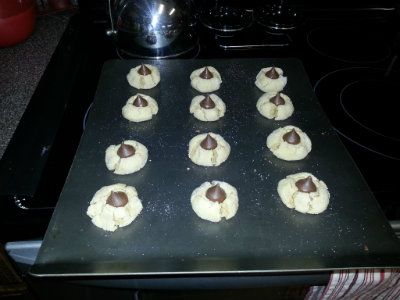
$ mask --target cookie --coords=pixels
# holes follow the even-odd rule
[[[330,194],[326,185],[322,180],[318,180],[315,176],[309,173],[303,172],[301,173],[289,175],[285,178],[279,181],[277,189],[282,202],[289,208],[294,209],[302,213],[315,214],[321,213],[327,209],[329,202]]]
[[[289,125],[282,128],[278,128],[269,135],[267,139],[267,146],[272,152],[275,156],[279,158],[287,161],[291,161],[300,160],[307,156],[310,151],[311,151],[312,147],[311,141],[307,135],[300,128],[293,126]]]
[[[188,155],[192,162],[198,165],[205,166],[218,166],[225,161],[228,157],[230,153],[230,145],[219,135],[211,132],[209,133],[199,134],[191,139],[189,143],[189,148]]]
[[[261,115],[269,119],[284,120],[288,118],[293,114],[294,108],[292,102],[288,96],[282,93],[270,92],[272,93],[266,93],[261,96],[257,102],[257,108]]]
[[[255,84],[258,88],[264,92],[277,92],[282,91],[285,86],[287,82],[287,77],[283,76],[283,71],[281,68],[275,67],[268,67],[266,68],[262,68],[260,72],[258,74],[256,78]]]
[[[219,73],[214,67],[210,66],[206,66],[196,70],[192,72],[190,76],[191,82],[191,86],[195,89],[203,93],[207,93],[215,91],[219,89],[222,82],[221,77]]]
[[[208,95],[200,95],[193,98],[190,107],[190,111],[198,120],[205,121],[215,121],[223,117],[226,111],[226,106],[224,102],[223,102],[221,98],[214,94]]]
[[[158,113],[158,105],[156,101],[152,97],[145,95],[141,94],[137,94],[131,97],[130,97],[122,109],[122,113],[123,117],[133,122],[139,122],[146,121],[152,119],[152,117]]]
[[[191,197],[191,203],[193,211],[201,218],[213,222],[220,222],[222,218],[229,219],[234,217],[238,211],[239,201],[237,191],[233,186],[225,182],[219,181],[214,181],[210,182],[205,182],[193,191]]]
[[[143,207],[135,188],[124,184],[113,184],[115,185],[105,186],[98,190],[93,197],[87,210],[87,214],[91,219],[93,224],[106,231],[115,231],[117,228],[129,225],[140,213]]]
[[[122,175],[129,174],[136,172],[144,167],[147,161],[148,157],[148,151],[146,147],[142,144],[136,141],[132,140],[127,140],[118,145],[111,145],[106,149],[105,160],[106,165],[108,170],[112,171],[116,174]]]
[[[156,86],[160,81],[160,74],[158,68],[154,66],[147,64],[141,64],[131,69],[127,76],[128,83],[133,87],[137,89],[150,89]]]

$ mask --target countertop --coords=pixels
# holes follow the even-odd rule
[[[43,16],[38,16],[34,33],[24,42],[13,47],[5,48],[0,49],[0,143],[0,157],[2,157],[5,150],[41,78],[62,35],[66,28],[71,15],[70,13],[62,13]]]

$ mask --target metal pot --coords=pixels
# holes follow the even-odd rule
[[[109,8],[111,24],[111,29],[107,33],[113,36],[115,41],[116,47],[122,52],[131,56],[140,57],[158,58],[179,56],[193,49],[197,44],[198,40],[195,29],[196,23],[196,18],[193,12],[193,5],[192,0],[109,0]]]

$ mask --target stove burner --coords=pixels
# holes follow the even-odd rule
[[[395,83],[387,79],[378,79],[374,80],[365,80],[353,82],[344,87],[340,95],[340,102],[346,114],[359,124],[368,130],[385,137],[400,141],[400,132],[398,126],[394,126],[393,121],[399,119],[399,111],[394,108],[400,96],[400,92]]]
[[[396,88],[396,80],[383,77],[386,70],[361,67],[337,70],[326,75],[317,82],[314,88],[315,92],[337,132],[353,143],[369,151],[392,160],[400,160],[400,137],[393,120],[397,120],[399,116],[394,108],[394,104],[390,104],[399,99],[399,92]]]
[[[385,43],[381,33],[375,29],[362,28],[354,26],[350,26],[348,27],[323,27],[312,30],[307,35],[307,41],[309,46],[320,55],[343,62],[352,63],[375,63],[380,62],[388,58],[391,52],[389,46]]]
[[[259,24],[272,31],[273,32],[284,32],[295,29],[300,24],[300,18],[298,13],[295,9],[284,2],[279,3],[281,4],[267,5],[256,10],[255,11],[255,18]]]
[[[201,15],[200,20],[203,25],[208,28],[214,30],[221,32],[234,32],[242,30],[248,27],[252,24],[253,20],[253,16],[252,12],[244,9],[231,7],[219,6],[218,5],[206,11]]]

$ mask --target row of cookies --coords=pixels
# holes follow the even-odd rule
[[[289,208],[293,208],[301,213],[318,214],[326,210],[329,203],[330,194],[325,183],[309,173],[303,172],[290,175],[279,181],[277,189],[279,195],[283,203]],[[259,112],[265,117],[269,119],[282,120],[289,118],[294,112],[293,104],[290,98],[281,92],[287,83],[287,78],[283,76],[282,68],[269,67],[263,69],[258,73],[255,84],[261,90],[265,92],[259,99],[256,106]],[[267,137],[267,146],[276,157],[288,161],[300,160],[306,157],[313,147],[310,139],[307,134],[297,127],[289,125],[275,130]]]
[[[238,210],[239,204],[238,194],[236,188],[226,182],[216,181],[204,183],[193,191],[191,197],[191,204],[193,211],[201,218],[213,222],[220,222],[223,218],[229,219],[235,216]],[[198,165],[205,166],[218,166],[226,160],[230,153],[230,146],[220,135],[212,133],[205,133],[196,136],[190,140],[189,145],[188,155],[192,162]],[[203,121],[214,121],[218,120],[224,116],[226,111],[226,106],[220,97],[215,94],[207,94],[203,95],[195,96],[192,100],[189,111],[197,119]],[[200,92],[205,93],[213,92],[219,89],[222,82],[221,76],[217,70],[211,66],[206,66],[193,71],[190,76],[191,86]]]
[[[113,184],[99,189],[92,198],[86,213],[90,217],[93,224],[102,229],[108,231],[114,231],[120,227],[126,226],[132,223],[135,218],[140,214],[143,208],[142,202],[139,198],[136,188],[122,184]],[[139,171],[147,163],[148,157],[148,149],[142,144],[133,140],[126,140],[118,145],[111,145],[106,149],[105,162],[108,169],[116,174],[124,175],[133,173]],[[148,95],[138,94],[128,99],[122,110],[122,115],[127,119],[134,122],[139,122],[150,120],[158,111],[158,106],[156,101]],[[139,89],[150,89],[157,85],[160,81],[160,74],[158,69],[153,66],[143,64],[131,69],[127,76],[129,84]]]
[[[192,193],[192,207],[199,216],[210,221],[219,221],[221,217],[230,218],[237,212],[238,200],[236,189],[228,184],[215,181],[211,183],[205,183]],[[127,141],[118,146],[110,146],[106,152],[106,166],[117,174],[126,174],[134,172],[142,168],[147,160],[147,149],[141,144],[134,141]],[[217,166],[228,158],[230,150],[229,144],[219,135],[209,133],[194,137],[189,144],[189,156],[194,163],[206,166]],[[123,109],[123,116],[134,121],[148,119],[159,110],[154,99],[145,95],[138,95],[130,99]],[[191,85],[201,91],[209,92],[219,88],[221,77],[213,67],[206,67],[194,71],[191,75]],[[150,88],[156,85],[159,81],[159,72],[154,66],[142,65],[132,69],[128,75],[128,82],[135,87]],[[215,108],[216,95],[198,96],[191,102],[207,110]],[[122,191],[116,192],[111,191],[106,199],[102,198],[103,207],[109,207],[121,202],[114,199],[124,198]],[[273,147],[269,147],[272,151],[275,147],[278,153],[283,152],[290,158],[290,147],[277,147],[272,142]],[[99,210],[88,209],[88,213],[92,218],[92,222],[105,229],[93,213]],[[219,197],[217,201],[209,195],[226,195],[223,185],[231,192],[228,197]],[[285,77],[280,84],[273,84],[278,90],[287,83]],[[292,128],[289,140],[296,140],[296,131]],[[128,202],[122,201],[123,206],[114,206],[115,211],[121,210]],[[266,87],[258,75],[256,85]],[[122,226],[126,220],[122,222],[114,222],[114,226]],[[274,68],[270,68],[266,70],[273,76]],[[281,95],[276,93],[274,99],[278,101]],[[97,193],[92,201],[94,205],[100,203],[95,200]],[[199,116],[205,116],[206,121],[211,121],[204,113]],[[278,72],[282,78],[282,70],[277,67]],[[158,76],[154,78],[148,76],[154,73]],[[217,211],[219,218],[212,217]],[[139,74],[139,76],[133,76],[131,72]],[[217,79],[207,84],[207,80]],[[192,110],[193,104],[190,112],[195,113],[196,109]],[[211,185],[205,190],[204,185]],[[303,151],[305,155],[310,151]],[[135,189],[129,186],[129,190]],[[236,199],[234,202],[228,199]],[[311,149],[311,142],[308,143]],[[262,82],[257,85],[257,81]],[[141,109],[146,107],[150,109]]]
[[[90,202],[87,212],[94,225],[107,231],[114,231],[119,228],[131,224],[144,208],[135,188],[124,184],[113,184],[115,185],[106,186],[97,191]],[[304,213],[317,214],[326,209],[329,196],[329,192],[324,182],[318,179],[310,173],[304,172],[290,175],[279,181],[277,189],[279,195],[286,206],[290,208],[296,208],[297,211]],[[228,220],[236,215],[239,205],[238,193],[235,187],[225,182],[219,181],[214,181],[203,183],[193,191],[190,198],[191,205],[194,212],[201,218],[213,222],[219,222],[224,218]]]

